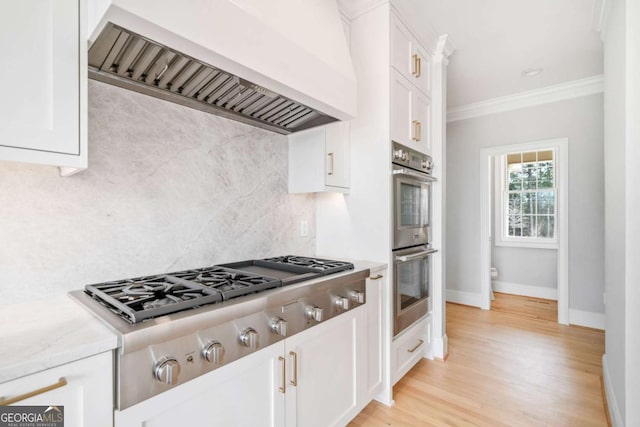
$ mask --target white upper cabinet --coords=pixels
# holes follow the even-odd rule
[[[392,70],[391,95],[391,126],[390,131],[392,140],[413,148],[421,152],[431,154],[431,99],[414,86],[402,75],[397,70]]]
[[[350,186],[350,131],[349,122],[337,122],[306,130],[289,135],[289,193],[336,192],[348,193]]]
[[[3,52],[3,65],[0,69],[0,80],[4,82],[3,96],[0,102],[0,124],[4,134],[0,144],[0,159],[61,166],[63,175],[71,173],[73,168],[87,168],[86,127],[86,78],[87,68],[84,20],[85,9],[84,0],[28,1],[4,1],[0,6],[0,47]]]
[[[431,91],[431,60],[429,55],[407,28],[393,12],[391,15],[391,59],[392,67],[398,71],[418,89],[430,97]]]

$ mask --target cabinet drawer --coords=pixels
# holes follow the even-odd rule
[[[430,316],[414,325],[395,340],[392,345],[394,358],[393,379],[394,384],[402,378],[424,355],[429,343],[429,325]]]

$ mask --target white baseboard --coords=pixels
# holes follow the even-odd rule
[[[584,311],[573,309],[569,309],[569,324],[583,326],[598,329],[605,330],[605,314],[601,313]]]
[[[499,281],[492,281],[493,290],[496,292],[518,295],[553,300],[557,300],[557,288],[551,288],[521,284]]]
[[[448,338],[446,334],[439,338],[434,338],[432,344],[432,354],[433,358],[445,360],[448,354]]]
[[[481,297],[480,293],[462,291],[447,289],[446,292],[446,297],[447,301],[464,305],[479,307],[481,306]]]
[[[602,369],[604,386],[604,390],[605,394],[612,427],[622,427],[624,426],[621,415],[611,381],[607,362],[606,353],[602,357]]]

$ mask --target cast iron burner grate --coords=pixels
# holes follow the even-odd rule
[[[262,276],[223,267],[214,266],[206,268],[189,270],[179,272],[171,273],[171,276],[179,278],[188,281],[197,283],[208,288],[214,289],[220,292],[225,300],[283,286],[282,282],[274,277]]]
[[[132,323],[137,323],[150,318],[172,313],[206,304],[218,302],[222,300],[221,294],[213,289],[204,288],[197,284],[184,281],[163,275],[148,276],[85,286],[85,291],[115,313]]]

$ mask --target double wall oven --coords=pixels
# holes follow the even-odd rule
[[[437,251],[431,247],[431,183],[437,180],[430,175],[434,165],[430,156],[418,152],[393,141],[392,163],[393,195],[393,251],[394,336],[398,334],[424,316],[430,311],[431,279],[431,255]]]

